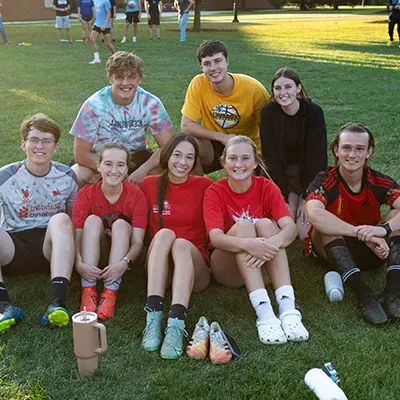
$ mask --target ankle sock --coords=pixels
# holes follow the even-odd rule
[[[11,301],[9,295],[8,295],[6,287],[3,282],[0,282],[0,302],[4,302],[11,303]]]
[[[187,317],[187,308],[181,304],[177,303],[171,305],[171,308],[168,314],[168,318],[176,318],[180,320],[185,320]]]
[[[111,290],[119,290],[120,285],[122,281],[121,277],[120,279],[119,279],[111,284],[104,284],[104,288]]]
[[[267,291],[264,287],[260,289],[257,289],[249,293],[249,298],[254,309],[255,309],[257,316],[259,320],[265,320],[277,318],[276,317],[272,307]]]
[[[63,277],[56,277],[52,279],[50,287],[50,295],[49,302],[50,304],[54,304],[65,308],[66,306],[66,295],[68,291],[69,285],[69,281],[67,278]]]
[[[292,286],[290,285],[284,285],[275,290],[275,294],[279,309],[279,314],[281,314],[286,311],[295,309],[295,301],[294,290]]]
[[[95,287],[96,285],[96,281],[88,281],[83,278],[81,278],[81,284],[82,288],[89,287]]]
[[[148,296],[146,300],[146,307],[150,308],[153,311],[163,311],[164,309],[164,298],[160,296],[156,295],[150,295],[152,296]]]

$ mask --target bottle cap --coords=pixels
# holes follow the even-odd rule
[[[341,302],[343,299],[343,294],[341,290],[337,289],[332,289],[329,294],[329,300],[333,303],[337,302]]]

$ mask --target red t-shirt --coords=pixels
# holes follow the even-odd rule
[[[164,204],[163,217],[164,227],[172,230],[175,234],[177,238],[183,238],[189,241],[197,247],[205,259],[209,261],[209,255],[207,249],[208,246],[203,215],[203,199],[205,191],[213,182],[210,178],[190,175],[185,183],[177,184],[169,183],[166,194]],[[157,183],[159,175],[146,176],[140,186],[146,196],[149,212],[149,227],[151,239],[160,230],[159,223],[159,217],[157,201]]]
[[[82,229],[88,216],[93,215],[99,216],[103,221],[106,234],[110,234],[112,223],[118,219],[123,219],[136,228],[146,229],[147,223],[147,204],[146,199],[141,190],[135,185],[126,181],[122,182],[123,189],[119,198],[116,203],[110,204],[104,195],[101,187],[102,181],[93,184],[84,186],[77,194],[73,209],[72,219],[75,229]]]
[[[226,178],[212,184],[207,190],[204,197],[204,214],[207,232],[213,229],[221,229],[225,234],[238,220],[248,220],[254,223],[258,220],[264,218],[268,218],[277,221],[286,216],[290,216],[289,210],[279,189],[273,181],[264,177],[252,176],[252,183],[249,189],[243,193],[236,193],[230,187]]]
[[[362,225],[377,225],[381,220],[380,208],[382,204],[392,205],[396,199],[400,197],[400,187],[392,178],[376,171],[368,167],[364,173],[362,189],[360,193],[354,193],[347,184],[339,172],[339,168],[335,167],[328,167],[325,171],[320,173],[309,186],[306,193],[306,200],[320,200],[325,206],[326,210],[335,215],[342,220],[355,226]]]

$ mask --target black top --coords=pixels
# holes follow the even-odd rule
[[[324,170],[327,166],[327,140],[326,125],[323,111],[320,106],[308,100],[300,99],[300,109],[294,116],[287,115],[279,104],[274,101],[269,101],[263,108],[261,113],[260,134],[262,149],[262,154],[272,179],[278,186],[287,202],[289,192],[288,181],[285,172],[287,165],[292,164],[300,165],[300,186],[306,188],[319,172]]]
[[[66,9],[70,3],[69,4],[69,0],[53,0],[53,5],[57,7],[57,8],[61,8]],[[56,10],[56,16],[68,16],[69,11],[60,11]]]

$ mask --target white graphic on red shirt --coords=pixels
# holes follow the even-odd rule
[[[250,210],[249,212],[250,206],[249,204],[246,211],[243,207],[241,211],[236,211],[232,209],[231,209],[233,221],[234,220],[236,224],[238,221],[247,220],[255,224],[260,218],[253,216],[255,214],[251,215],[250,214]]]
[[[171,207],[168,201],[164,201],[164,208],[162,214],[164,216],[171,215]],[[158,206],[157,204],[153,204],[152,211],[153,209],[153,213],[158,213]]]

